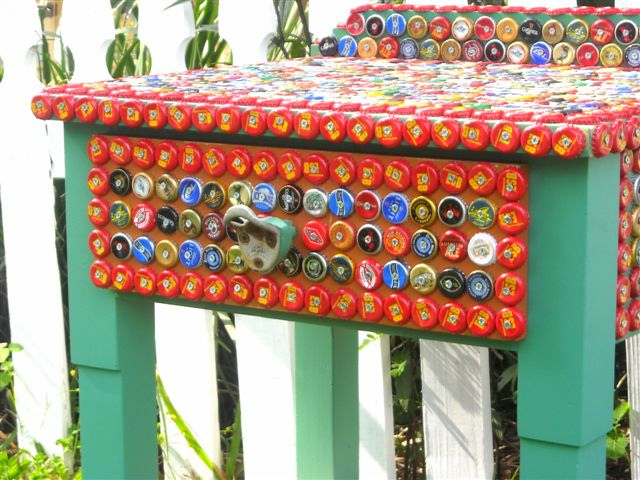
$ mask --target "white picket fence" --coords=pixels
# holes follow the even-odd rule
[[[16,378],[15,387],[21,447],[32,448],[36,440],[52,453],[62,453],[55,440],[66,436],[70,423],[67,369],[62,311],[54,238],[52,171],[63,174],[61,125],[36,121],[28,109],[31,96],[41,88],[34,74],[33,47],[38,41],[39,26],[34,0],[0,0],[0,55],[6,72],[0,86],[0,139],[0,179],[12,338],[26,349],[15,357]],[[492,478],[493,468],[488,349],[426,341],[420,341],[426,457],[429,479]],[[293,323],[236,314],[236,339],[242,413],[245,470],[247,479],[296,479],[295,440],[295,412],[293,378]],[[196,309],[156,305],[156,339],[158,371],[173,402],[209,456],[219,465],[221,460],[217,406],[214,325],[211,313]],[[360,478],[369,480],[395,478],[395,468],[388,337],[383,337],[360,351]],[[103,58],[115,34],[108,0],[65,0],[60,32],[75,58],[74,82],[109,78]],[[165,9],[173,0],[139,0],[139,36],[151,51],[154,73],[184,69],[184,49],[195,32],[190,3]],[[271,0],[220,0],[219,32],[231,45],[235,64],[264,60],[268,43],[277,26]],[[191,471],[206,479],[213,477],[186,443],[177,429],[169,420],[166,433],[170,445],[165,454],[167,478],[185,478]],[[310,31],[318,38],[346,19],[349,9],[363,0],[309,0]],[[640,395],[637,362],[640,340],[628,340],[630,398],[633,404],[632,425],[633,479],[640,479],[638,431]],[[457,364],[465,364],[464,375],[448,373]],[[414,1],[413,4],[452,4],[458,1]],[[511,0],[511,4],[533,4],[525,0]],[[450,418],[457,420],[455,432],[450,428]]]

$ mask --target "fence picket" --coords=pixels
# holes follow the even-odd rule
[[[155,313],[157,369],[171,401],[211,460],[219,467],[222,459],[219,432],[216,362],[215,355],[215,323],[210,313],[202,310],[169,305],[156,304]],[[138,37],[151,51],[152,63],[152,73],[164,73],[185,70],[185,51],[188,43],[195,34],[195,27],[191,2],[171,6],[172,0],[139,0]],[[170,420],[163,405],[167,421],[165,425],[167,444],[162,445],[167,478],[183,478],[192,471],[202,479],[213,478],[213,474],[191,448],[175,423]],[[179,344],[187,348],[176,356],[176,348]],[[176,323],[178,319],[181,325],[177,328]]]
[[[14,389],[18,421],[18,436],[21,447],[35,450],[35,442],[40,443],[49,453],[64,454],[56,441],[67,436],[70,423],[68,372],[61,294],[55,240],[54,194],[50,174],[50,164],[46,146],[45,127],[32,116],[28,106],[33,94],[42,87],[35,77],[33,46],[38,43],[40,30],[35,2],[17,2],[9,0],[0,0],[0,56],[3,60],[5,72],[0,88],[0,104],[11,114],[0,116],[0,130],[4,134],[0,156],[0,190],[2,201],[4,238],[12,341],[22,344],[24,351],[14,355],[15,379]],[[26,220],[31,216],[34,225],[27,225]]]

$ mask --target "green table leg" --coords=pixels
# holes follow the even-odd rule
[[[531,223],[529,239],[529,318],[528,337],[519,350],[518,428],[522,443],[521,479],[568,479],[605,478],[604,436],[611,427],[614,363],[614,334],[619,172],[619,155],[610,155],[606,158],[572,161],[553,159],[537,159],[530,162],[530,199]]]
[[[295,355],[297,454],[298,479],[358,479],[359,422],[358,397],[358,339],[356,331],[338,328],[300,324],[295,325]]]
[[[86,207],[90,197],[86,182],[87,163],[86,146],[91,130],[85,125],[65,125],[67,230],[68,252],[68,272],[72,360],[78,367],[80,383],[81,438],[82,442],[81,458],[84,478],[97,479],[158,479],[155,386],[155,359],[153,303],[119,296],[112,291],[96,289],[90,282],[88,273],[92,258],[87,246],[87,235],[91,228],[86,215]]]

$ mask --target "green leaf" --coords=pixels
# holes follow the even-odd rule
[[[9,350],[12,352],[19,352],[23,350],[25,348],[21,345],[16,343],[10,343],[8,346]]]
[[[498,391],[501,391],[504,387],[510,383],[512,383],[512,388],[516,387],[515,386],[515,382],[517,379],[517,364],[512,364],[503,370],[503,371],[499,378],[497,386]]]
[[[626,434],[622,432],[612,430],[607,434],[606,441],[606,449],[607,457],[613,460],[617,460],[627,455],[628,441]]]
[[[232,424],[233,431],[226,461],[226,479],[232,479],[236,478],[236,464],[239,453],[242,438],[241,423],[241,415],[240,404],[237,404],[235,412],[234,421],[233,426]]]
[[[391,371],[390,373],[392,378],[397,378],[401,376],[404,372],[406,367],[407,361],[408,360],[403,360],[405,361],[396,362],[392,362],[391,367]]]
[[[630,404],[626,401],[622,401],[622,402],[618,404],[615,408],[613,412],[613,422],[614,428],[617,427],[628,412],[630,408]]]

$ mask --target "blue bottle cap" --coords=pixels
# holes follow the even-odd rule
[[[181,263],[186,267],[191,269],[196,268],[202,264],[203,258],[203,249],[200,244],[192,240],[187,240],[181,244],[179,250],[179,258]]]
[[[384,199],[382,205],[382,211],[383,215],[388,222],[394,224],[401,224],[407,220],[409,211],[409,201],[406,195],[394,192],[387,195]]]
[[[347,57],[352,57],[356,54],[357,48],[357,41],[352,37],[348,35],[341,37],[338,43],[338,51],[340,56]]]
[[[426,230],[420,230],[416,231],[412,238],[412,250],[419,258],[429,259],[435,256],[437,252],[437,240],[434,234]]]
[[[401,36],[405,33],[406,29],[406,20],[401,14],[395,13],[390,15],[387,19],[386,24],[386,29],[389,34],[397,37]]]
[[[490,201],[484,198],[478,198],[470,203],[467,213],[468,219],[471,224],[480,229],[488,229],[495,223],[496,217],[496,206]]]
[[[152,262],[154,258],[155,254],[155,242],[147,236],[142,236],[135,239],[133,243],[133,255],[136,260],[142,264],[146,265]]]
[[[354,196],[347,190],[343,188],[338,188],[330,193],[328,201],[328,208],[333,215],[340,218],[346,218],[353,214],[355,203]]]
[[[540,41],[533,44],[530,49],[530,56],[532,63],[540,65],[550,63],[552,56],[552,49],[550,45],[542,41]]]
[[[203,262],[206,267],[210,270],[214,272],[220,271],[224,268],[225,264],[225,255],[223,250],[219,246],[215,245],[209,245],[204,248],[203,256],[204,258]]]
[[[383,283],[389,288],[393,290],[402,290],[407,286],[409,279],[409,268],[405,263],[398,260],[392,260],[383,265],[382,275]]]
[[[419,49],[416,41],[410,38],[406,38],[400,42],[400,50],[399,54],[400,58],[409,59],[413,59],[417,58],[419,53]]]
[[[469,295],[474,301],[485,301],[491,298],[494,290],[494,286],[492,278],[484,271],[477,270],[469,274],[467,278],[466,288]]]
[[[261,212],[268,213],[274,210],[276,206],[277,197],[275,188],[271,184],[265,183],[259,183],[254,189],[252,195],[252,201],[255,208]]]
[[[195,206],[201,201],[203,189],[202,188],[202,183],[198,179],[191,177],[185,177],[180,181],[179,186],[179,197],[186,205],[191,206]]]

